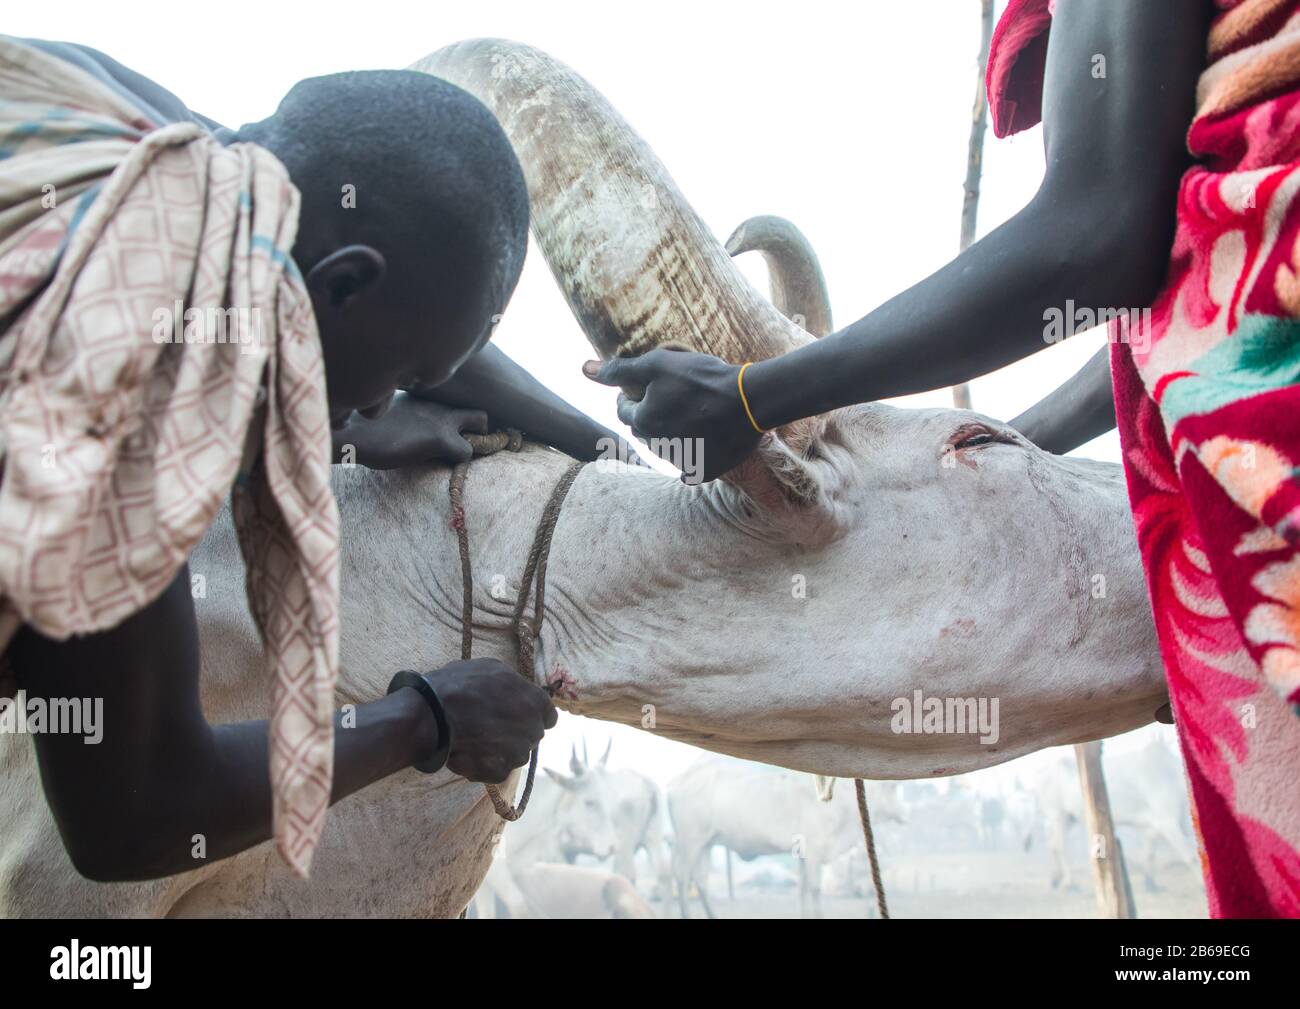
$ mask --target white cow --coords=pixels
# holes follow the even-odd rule
[[[720,843],[747,861],[762,855],[792,854],[798,862],[800,881],[800,906],[803,917],[821,917],[822,870],[840,855],[863,842],[853,788],[840,788],[830,801],[821,801],[809,776],[758,765],[707,758],[692,765],[670,783],[668,793],[674,833],[673,866],[682,917],[689,917],[688,898],[693,883],[708,917],[715,917],[707,896],[712,847]],[[893,787],[871,783],[867,788],[874,826],[887,821],[903,822],[904,815]]]
[[[1125,852],[1129,870],[1140,869],[1149,890],[1157,889],[1156,879],[1162,847],[1178,861],[1193,868],[1198,864],[1191,828],[1185,779],[1177,757],[1155,736],[1139,749],[1125,754],[1107,754],[1105,758],[1106,781],[1115,828],[1131,830],[1142,840],[1142,852]],[[1051,881],[1053,888],[1072,886],[1073,875],[1068,851],[1071,827],[1082,822],[1082,798],[1076,762],[1072,754],[1051,763],[1035,788],[1039,812],[1053,866]]]
[[[1119,467],[1044,454],[996,421],[962,410],[897,410],[877,403],[776,431],[724,481],[701,487],[618,465],[588,467],[572,486],[552,542],[545,623],[531,675],[559,688],[558,702],[571,711],[640,727],[721,752],[825,775],[912,778],[961,773],[1050,746],[1112,735],[1147,723],[1167,696]],[[529,185],[535,236],[584,329],[604,356],[643,350],[670,337],[739,361],[770,356],[812,339],[750,288],[646,146],[587,83],[546,55],[508,42],[452,46],[418,65],[467,87],[494,110],[519,153]],[[75,875],[44,800],[30,741],[0,736],[0,915],[457,915],[487,872],[497,819],[481,788],[444,771],[432,778],[407,770],[345,799],[331,812],[309,884],[293,879],[268,844],[161,882],[96,886]],[[436,668],[459,653],[461,584],[444,469],[384,473],[340,469],[333,477],[343,528],[339,705],[381,697],[394,670]],[[472,468],[464,504],[477,580],[472,601],[477,655],[512,659],[510,620],[520,572],[546,499],[569,463],[557,453],[534,447],[483,459]],[[264,718],[271,707],[264,658],[244,602],[243,571],[227,515],[219,519],[191,560],[208,585],[199,612],[204,712],[216,723]],[[899,731],[893,704],[919,691],[931,701],[998,700],[1001,726],[995,740],[970,732]],[[1261,719],[1289,717],[1282,704],[1260,700]],[[1099,571],[1108,579],[1105,599],[1089,591]]]
[[[624,876],[590,866],[540,862],[514,872],[513,884],[527,906],[527,916],[551,919],[652,919],[656,914]],[[494,877],[500,872],[494,863],[474,904],[479,917],[493,917],[485,910],[486,898],[493,895]],[[522,913],[511,917],[524,917]]]
[[[659,894],[666,900],[671,896],[671,870],[665,833],[664,803],[660,788],[652,779],[632,769],[609,770],[608,765],[612,744],[611,738],[602,757],[594,764],[587,763],[586,745],[584,740],[583,757],[586,772],[601,776],[607,784],[610,806],[608,813],[615,837],[613,870],[632,882],[636,882],[636,856],[641,849],[646,851]],[[597,854],[589,849],[586,854]]]
[[[613,854],[616,839],[608,813],[614,802],[605,776],[589,772],[574,750],[571,756],[569,776],[547,769],[537,777],[529,805],[522,819],[505,826],[499,834],[492,863],[475,900],[479,918],[491,917],[497,900],[502,904],[512,918],[569,916],[555,913],[563,908],[566,891],[577,903],[590,904],[593,898],[607,892],[613,898],[626,892],[622,886],[602,887],[611,880],[626,881],[602,870],[584,874],[540,873],[534,871],[537,866],[552,864],[564,866],[579,853],[590,853],[603,860]]]

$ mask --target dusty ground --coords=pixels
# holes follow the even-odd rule
[[[903,918],[1043,918],[1096,917],[1097,906],[1086,864],[1081,861],[1074,867],[1075,879],[1069,890],[1051,890],[1047,862],[1018,853],[997,851],[954,854],[934,853],[912,856],[890,855],[883,870],[891,915]],[[1132,883],[1139,918],[1205,918],[1207,913],[1200,875],[1187,866],[1171,863],[1161,868],[1159,891],[1149,891],[1139,873],[1133,874]],[[799,918],[799,896],[796,887],[739,887],[734,902],[726,896],[725,876],[715,872],[710,891],[715,914],[722,918]],[[874,903],[864,898],[823,898],[823,909],[827,918],[862,918],[874,913]],[[692,902],[692,916],[704,917],[699,902]]]

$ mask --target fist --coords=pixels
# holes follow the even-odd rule
[[[451,730],[452,744],[446,767],[468,780],[496,784],[504,782],[512,770],[527,763],[531,752],[546,731],[557,723],[558,714],[546,692],[496,659],[474,659],[454,663],[424,675],[439,696]]]

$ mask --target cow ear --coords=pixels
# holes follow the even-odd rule
[[[574,779],[549,768],[543,768],[547,776],[558,785],[567,790],[573,790],[574,786]]]

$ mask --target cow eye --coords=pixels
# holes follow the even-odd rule
[[[1008,434],[992,429],[980,424],[965,425],[955,432],[950,443],[953,450],[961,450],[999,443],[1008,444],[1017,444],[1016,440]]]

